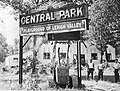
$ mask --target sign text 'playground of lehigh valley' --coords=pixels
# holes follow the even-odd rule
[[[87,20],[79,20],[77,21],[65,22],[54,24],[50,24],[42,25],[31,27],[27,28],[29,27],[22,27],[20,31],[20,34],[23,35],[29,35],[27,34],[31,35],[38,34],[38,35],[43,32],[44,34],[44,32],[48,33],[52,33],[67,32],[75,31],[86,30],[87,28],[86,24],[87,26],[86,21]]]

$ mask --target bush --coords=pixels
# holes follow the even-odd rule
[[[26,87],[23,87],[27,89],[25,90],[30,90],[35,91],[40,90],[42,89],[38,86],[35,78],[28,77],[25,82],[24,86]]]

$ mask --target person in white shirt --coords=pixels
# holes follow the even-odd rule
[[[114,69],[115,80],[116,84],[119,80],[119,73],[118,72],[120,68],[120,66],[118,62],[118,59],[116,59],[113,67]]]
[[[107,60],[103,60],[104,64],[104,68],[106,69],[111,66],[109,64],[107,61]]]
[[[93,76],[94,68],[94,64],[92,59],[90,59],[90,63],[88,63],[88,71],[87,78],[89,81],[89,76],[91,73],[91,77],[93,81]]]

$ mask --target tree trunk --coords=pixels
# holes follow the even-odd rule
[[[53,57],[51,61],[52,65],[56,64],[55,63],[56,53],[56,41],[54,42],[53,51]]]
[[[103,51],[101,49],[101,58],[100,63],[102,63],[103,55]]]
[[[107,51],[107,47],[105,50],[105,55],[107,63],[108,61]]]
[[[69,65],[69,53],[70,43],[68,41],[68,45],[67,54],[67,65]]]
[[[102,49],[102,43],[101,45],[101,58],[100,63],[102,63],[102,61],[104,53]]]

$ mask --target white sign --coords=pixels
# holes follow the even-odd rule
[[[87,25],[86,20],[77,20],[79,21],[65,22],[61,23],[51,24],[43,25],[39,26],[25,27],[20,28],[20,35],[37,35],[35,34],[40,35],[41,35],[46,32],[47,33],[57,33],[61,32],[59,33],[64,32],[69,32],[74,31],[87,30]]]

